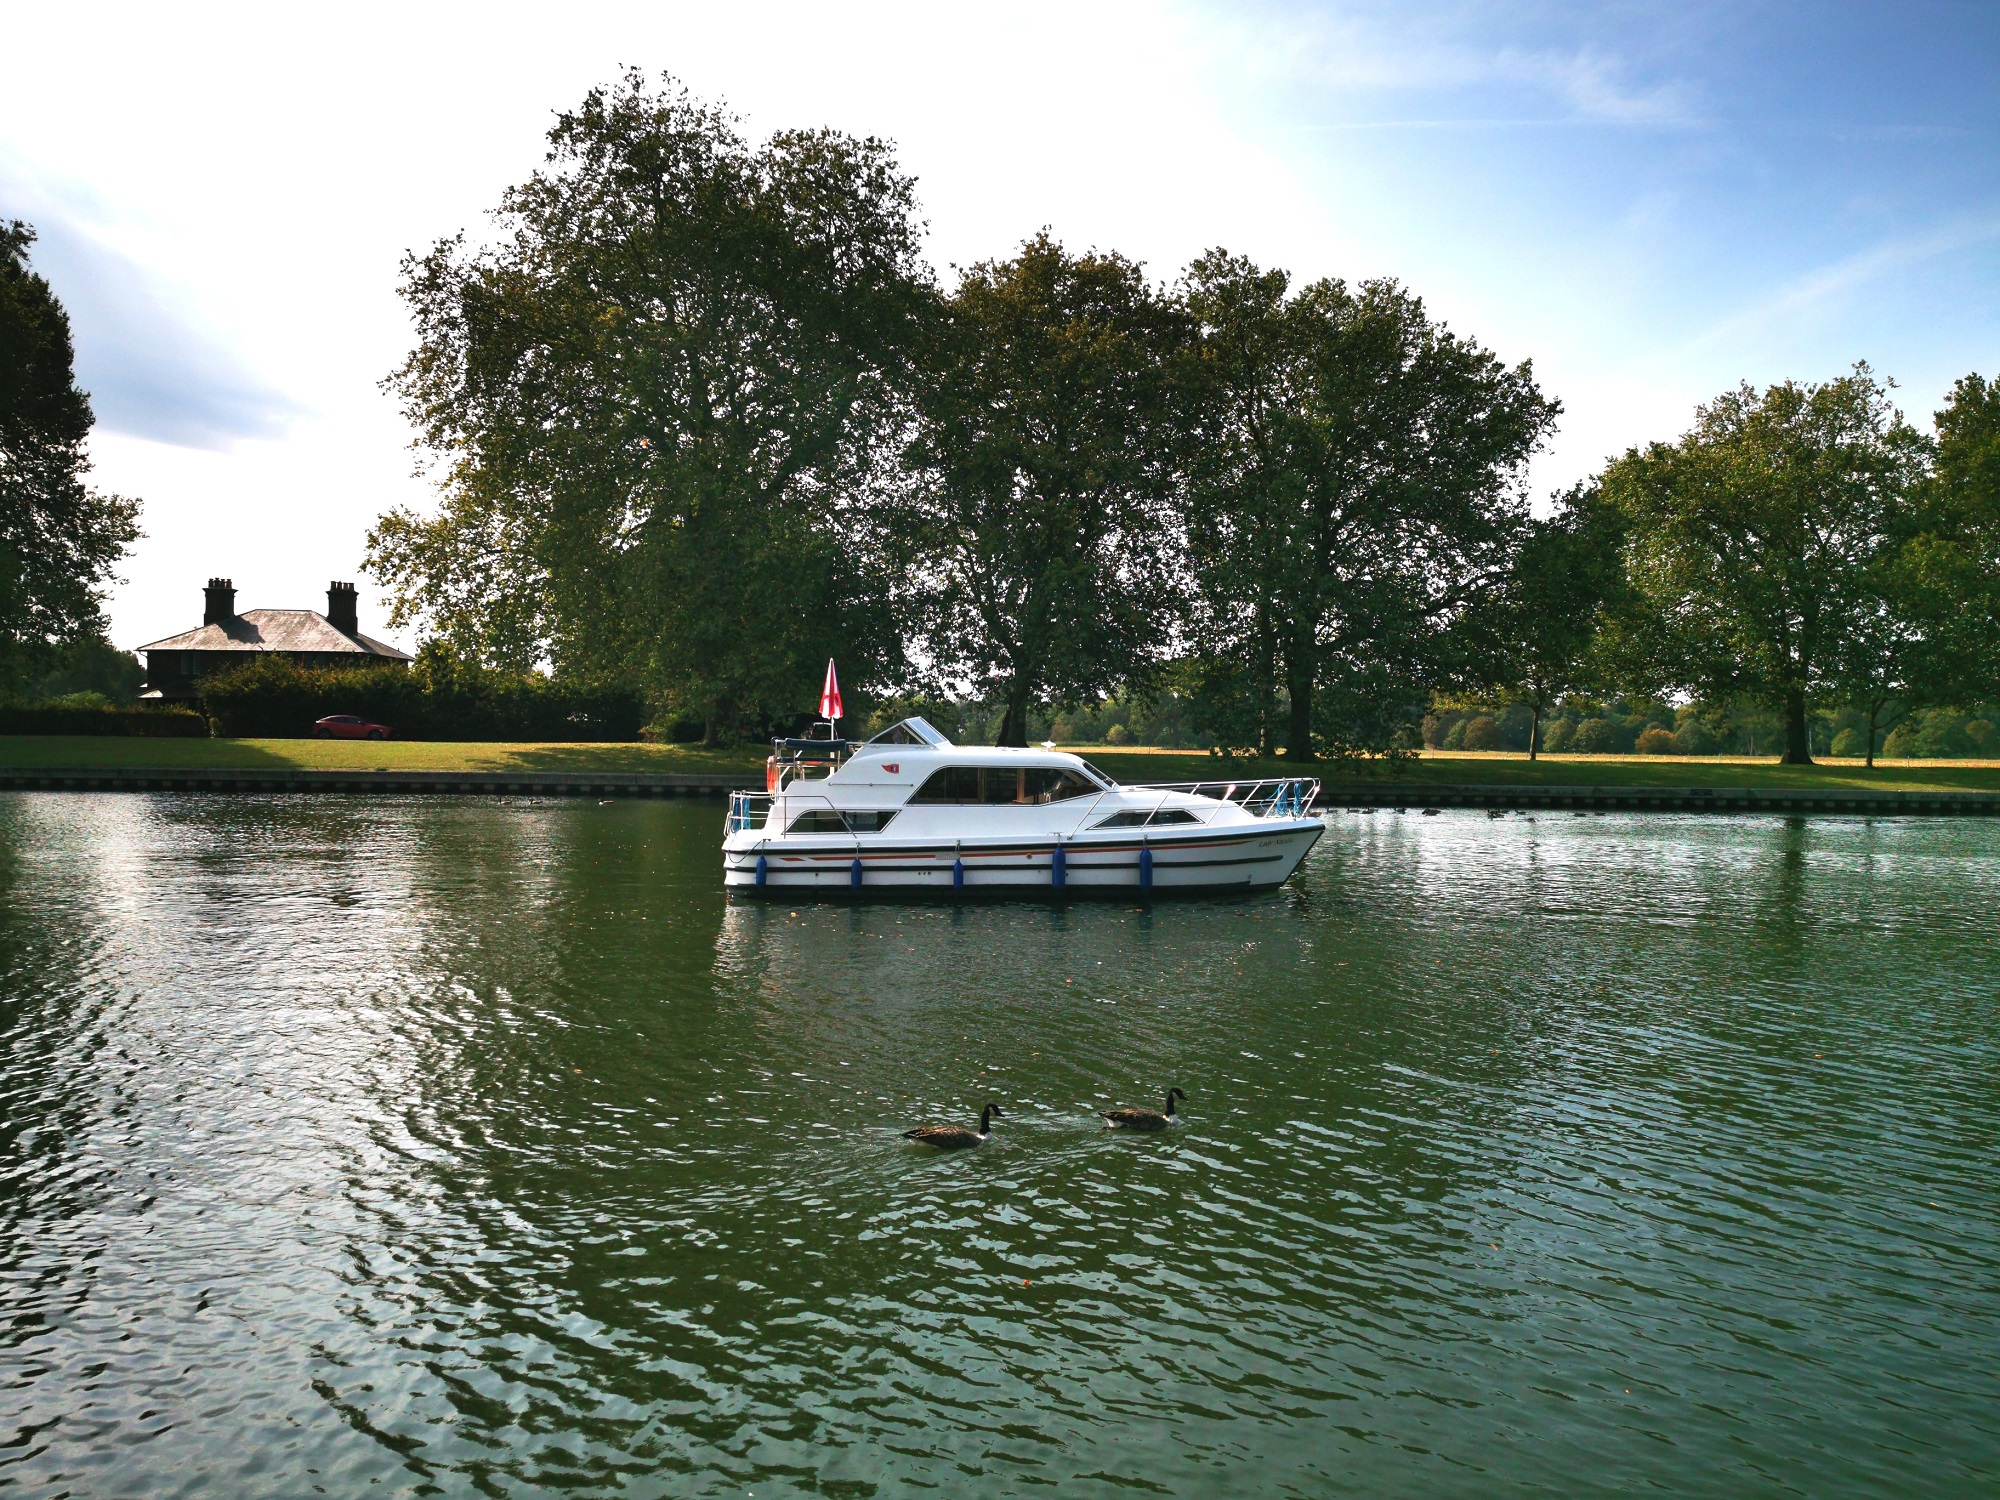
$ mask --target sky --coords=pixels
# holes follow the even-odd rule
[[[1072,247],[1122,250],[1163,281],[1215,245],[1311,279],[1395,277],[1455,330],[1534,370],[1565,415],[1530,477],[1539,496],[1587,477],[1624,447],[1684,432],[1697,404],[1741,383],[1829,379],[1866,359],[1923,427],[1961,374],[2000,374],[2000,8],[1994,3],[1322,4],[656,4],[36,5],[10,0],[0,63],[0,213],[36,227],[35,260],[71,313],[80,381],[93,396],[95,483],[142,499],[144,532],[109,599],[113,641],[129,648],[197,624],[205,578],[233,577],[240,607],[322,607],[329,579],[360,584],[363,629],[409,647],[363,569],[366,531],[386,509],[436,503],[385,378],[413,344],[396,280],[402,255],[459,232],[479,241],[503,190],[539,167],[552,117],[628,67],[665,72],[740,115],[747,136],[821,124],[890,140],[918,185],[938,273],[1008,253],[1043,226]]]

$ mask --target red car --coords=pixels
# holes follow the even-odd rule
[[[311,734],[317,738],[355,738],[384,741],[391,733],[387,726],[366,721],[357,716],[344,714],[324,717],[316,721]]]

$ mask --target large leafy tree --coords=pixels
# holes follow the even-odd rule
[[[824,658],[837,653],[862,688],[894,672],[895,634],[867,542],[867,502],[904,429],[910,354],[931,299],[919,255],[912,186],[883,143],[822,130],[785,132],[753,147],[727,117],[666,80],[656,91],[631,74],[557,119],[545,168],[502,197],[498,242],[476,251],[457,238],[406,260],[403,293],[416,318],[420,343],[391,381],[444,475],[444,503],[435,515],[385,515],[370,536],[370,568],[395,589],[395,620],[419,622],[477,660],[642,681],[673,711],[702,719],[712,740],[808,704]]]
[[[1174,308],[1147,284],[1138,266],[1114,254],[1073,255],[1043,233],[1008,261],[981,263],[964,274],[931,343],[916,434],[906,453],[909,479],[894,510],[893,526],[910,586],[910,618],[916,652],[941,683],[966,686],[1005,706],[999,743],[1024,745],[1030,708],[1044,702],[1088,699],[1147,677],[1170,646],[1178,609],[1174,520],[1176,419],[1171,354],[1183,326]]]
[[[1925,643],[1919,671],[1933,702],[1965,706],[1991,702],[2000,694],[2000,384],[1973,373],[1959,380],[1935,419],[1936,451],[1933,481],[1924,489],[1921,521],[1898,552],[1891,586],[1906,616],[1916,619]]]
[[[1628,572],[1642,599],[1660,685],[1718,698],[1740,693],[1769,703],[1783,717],[1786,763],[1811,763],[1806,714],[1815,697],[1840,696],[1844,663],[1854,662],[1878,603],[1884,570],[1910,533],[1914,505],[1927,470],[1928,444],[1892,407],[1887,391],[1863,364],[1841,379],[1815,385],[1779,384],[1760,394],[1746,385],[1698,409],[1694,428],[1677,443],[1630,451],[1605,469],[1600,488],[1628,517]]]
[[[45,280],[30,267],[29,250],[36,236],[25,223],[0,221],[0,682],[17,691],[26,673],[51,665],[56,648],[103,636],[102,597],[112,571],[138,533],[137,502],[91,490],[84,481],[90,465],[84,446],[93,422],[88,396],[75,385],[69,319]]]
[[[1560,698],[1581,688],[1593,675],[1593,652],[1608,611],[1616,608],[1624,594],[1623,517],[1590,489],[1579,486],[1559,497],[1550,515],[1525,522],[1497,606],[1484,622],[1490,629],[1498,684],[1530,707],[1529,759],[1539,755],[1541,722]]]
[[[1195,398],[1201,415],[1189,486],[1189,537],[1200,593],[1198,656],[1208,681],[1228,683],[1252,702],[1267,749],[1276,705],[1283,701],[1285,754],[1311,760],[1322,749],[1384,750],[1433,689],[1471,674],[1466,622],[1501,587],[1515,533],[1526,515],[1521,472],[1560,410],[1536,388],[1529,365],[1513,367],[1429,319],[1421,301],[1394,283],[1321,281],[1287,297],[1285,276],[1217,250],[1190,267],[1184,294],[1202,333]]]

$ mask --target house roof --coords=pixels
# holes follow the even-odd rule
[[[238,653],[285,652],[371,656],[407,662],[414,659],[409,654],[362,634],[350,636],[335,628],[322,614],[310,610],[258,609],[242,613],[221,624],[210,624],[137,648],[142,651],[165,650]]]

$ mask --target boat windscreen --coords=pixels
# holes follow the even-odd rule
[[[914,716],[900,721],[868,740],[868,744],[889,745],[919,745],[937,748],[951,748],[952,742],[922,717]]]

